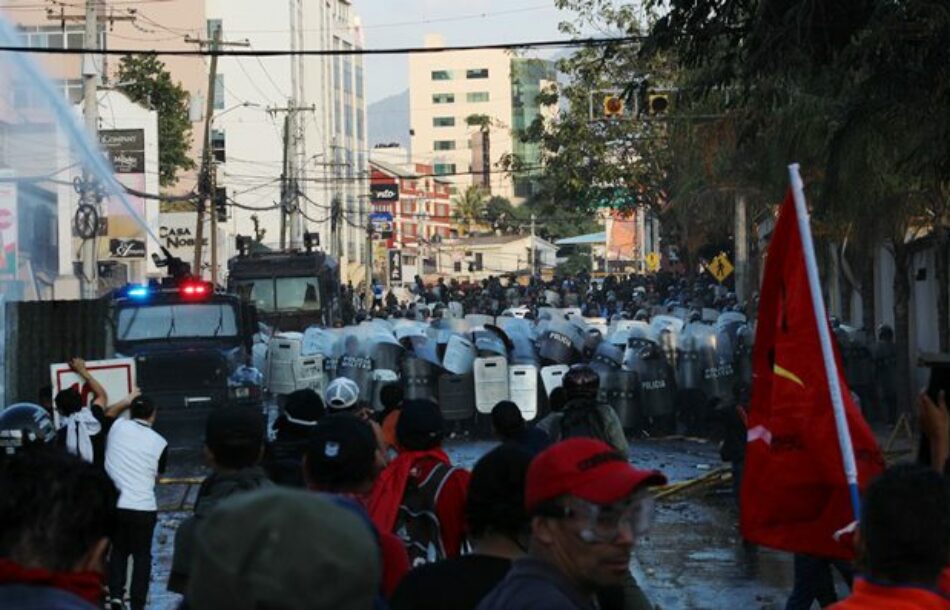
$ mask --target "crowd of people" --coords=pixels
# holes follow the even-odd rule
[[[527,424],[513,402],[499,401],[489,418],[498,445],[481,457],[470,472],[454,464],[442,446],[447,431],[438,403],[404,398],[398,385],[384,387],[382,412],[369,411],[358,399],[359,388],[351,379],[335,379],[321,396],[308,389],[289,395],[269,441],[264,414],[252,408],[217,409],[207,418],[204,445],[211,471],[199,489],[192,515],[177,528],[168,590],[182,594],[181,608],[197,610],[319,609],[646,610],[655,607],[629,570],[633,548],[649,531],[653,514],[652,488],[667,483],[663,473],[636,468],[637,448],[630,448],[612,410],[597,403],[598,376],[583,364],[566,372],[553,412],[536,424]],[[152,540],[157,516],[156,481],[167,462],[167,443],[151,427],[162,414],[150,397],[134,394],[112,405],[102,387],[90,381],[91,403],[67,389],[52,400],[63,424],[58,432],[44,407],[23,404],[0,411],[0,608],[86,610],[96,608],[141,610],[148,606]],[[891,468],[867,488],[859,531],[852,594],[833,608],[950,609],[950,582],[940,577],[950,560],[950,485],[943,473],[950,450],[950,419],[944,399],[920,397],[922,425],[929,439],[931,467],[907,464]],[[800,606],[798,581],[789,608],[836,602],[815,592]],[[81,360],[73,360],[72,369],[91,380]]]
[[[342,287],[342,325],[351,325],[371,316],[385,316],[410,319],[436,317],[452,303],[458,303],[464,313],[498,316],[508,309],[523,308],[531,318],[543,307],[578,307],[586,317],[636,316],[638,311],[653,305],[678,306],[695,309],[708,308],[745,310],[749,304],[738,302],[736,295],[717,283],[700,281],[692,283],[669,274],[643,275],[612,275],[596,279],[585,271],[575,276],[556,277],[545,281],[539,276],[492,276],[477,282],[461,282],[453,277],[447,282],[443,277],[428,285],[418,276],[402,289],[383,290],[381,285],[375,283],[369,295],[348,284]]]

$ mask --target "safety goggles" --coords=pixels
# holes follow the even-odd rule
[[[647,534],[652,526],[654,513],[654,499],[647,490],[635,493],[629,500],[611,505],[599,505],[577,498],[570,498],[566,500],[560,517],[570,521],[578,527],[578,536],[586,543],[610,543],[615,541],[621,533],[621,528],[627,528],[635,538]]]

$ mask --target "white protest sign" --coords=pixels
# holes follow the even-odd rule
[[[114,404],[131,394],[136,385],[136,371],[135,360],[130,358],[96,361],[86,361],[86,368],[90,375],[103,386],[108,395],[109,405]],[[67,363],[58,363],[50,366],[51,382],[54,398],[60,391],[74,386],[82,395],[84,404],[90,404],[93,398],[91,390],[83,379],[71,369]]]

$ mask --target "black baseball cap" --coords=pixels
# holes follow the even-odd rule
[[[319,420],[310,437],[307,452],[307,474],[310,481],[323,489],[334,490],[340,487],[361,483],[373,477],[376,453],[378,446],[374,431],[369,424],[351,413],[333,413]]]
[[[408,450],[427,450],[440,445],[444,432],[444,422],[439,405],[430,400],[422,399],[413,399],[405,402],[396,427],[396,435],[398,444]]]
[[[259,410],[249,407],[225,407],[214,410],[209,414],[206,424],[205,444],[213,451],[215,447],[226,445],[252,445],[259,445],[264,442],[265,426],[263,414]]]

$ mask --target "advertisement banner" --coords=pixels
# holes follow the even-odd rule
[[[17,199],[17,183],[11,180],[13,176],[13,171],[0,171],[0,280],[17,280],[18,248],[17,238],[18,230]]]
[[[389,279],[391,285],[401,284],[403,282],[402,259],[400,250],[389,250],[388,253]]]
[[[103,200],[102,211],[106,221],[106,238],[100,241],[100,258],[117,259],[144,259],[146,255],[146,233],[140,222],[146,216],[145,199],[126,193],[125,199],[136,214],[132,215],[122,200],[117,197],[109,197]],[[117,181],[127,187],[140,191],[145,191],[145,138],[143,129],[100,130],[100,143],[114,169]]]
[[[387,212],[374,212],[369,215],[369,219],[373,229],[373,240],[388,240],[393,238],[394,223],[392,214]]]
[[[636,259],[638,242],[637,237],[637,215],[624,216],[618,213],[613,213],[607,224],[607,257],[609,261],[632,261]]]

